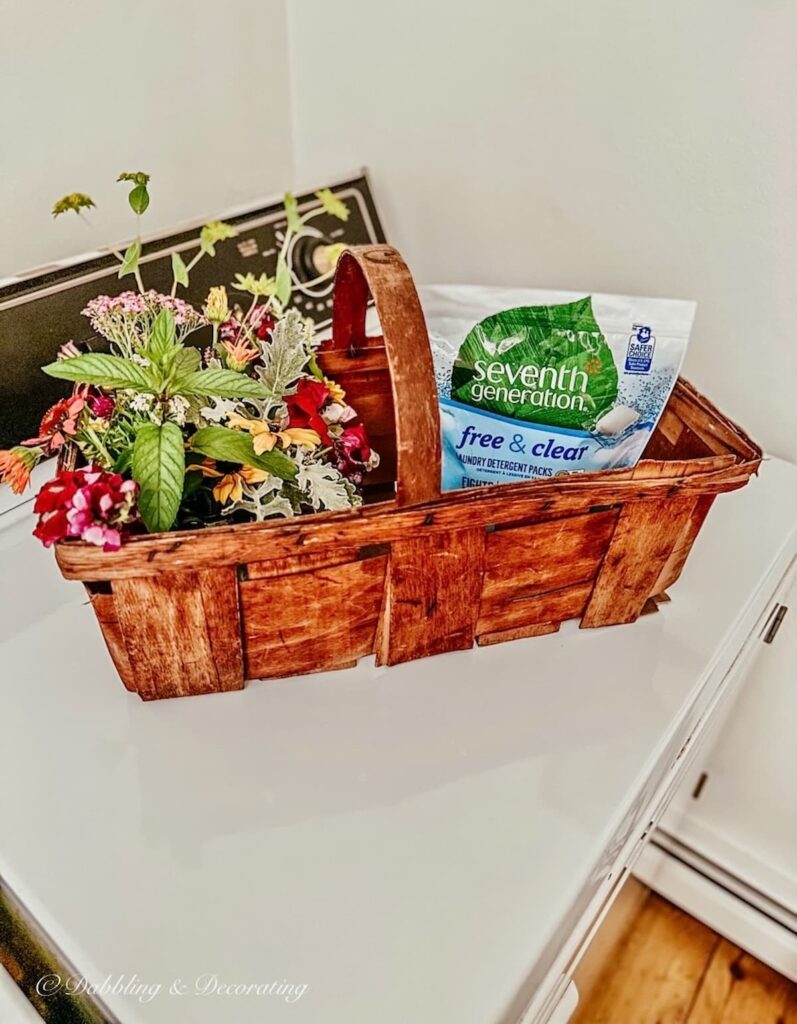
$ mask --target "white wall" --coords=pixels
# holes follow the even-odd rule
[[[125,238],[133,229],[118,171],[144,169],[152,173],[152,204],[143,225],[148,233],[298,184],[313,185],[366,163],[370,166],[388,229],[421,280],[482,281],[693,297],[701,302],[686,373],[773,452],[797,459],[797,353],[792,316],[797,278],[797,5],[791,0],[570,0],[496,0],[479,4],[437,0],[405,0],[398,6],[355,0],[239,0],[225,4],[202,0],[74,0],[70,3],[0,0],[0,226],[0,276]],[[71,216],[52,221],[51,202],[71,190],[88,191],[98,203],[91,229]],[[285,6],[290,26],[290,79],[286,41]]]
[[[797,6],[793,0],[492,0],[478,4],[435,0],[407,0],[391,5],[362,0],[289,0],[297,179],[309,184],[363,162],[370,165],[389,231],[422,281],[484,281],[697,298],[701,304],[685,372],[773,453],[797,459],[797,334],[793,312],[797,282]]]
[[[141,223],[145,233],[218,213],[231,206],[284,190],[293,179],[284,0],[233,0],[224,4],[207,0],[68,0],[0,0],[0,225],[0,277],[127,238],[136,230],[123,185],[114,183],[119,171],[145,170],[151,174],[151,205]],[[71,191],[87,191],[99,206],[89,213],[92,230],[71,214],[53,220],[50,211],[55,199]]]

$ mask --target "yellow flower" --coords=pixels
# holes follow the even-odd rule
[[[253,448],[256,454],[272,451],[279,442],[284,450],[291,445],[303,446],[312,449],[318,447],[321,443],[321,439],[316,431],[305,428],[290,428],[280,431],[273,431],[266,422],[232,414],[228,419],[229,426],[247,431],[253,436]]]
[[[215,478],[223,475],[216,468],[216,464],[213,459],[207,458],[200,463],[194,463],[187,466],[185,471],[197,471],[201,472],[203,476],[210,478]]]
[[[334,381],[324,376],[323,382],[326,386],[329,393],[333,401],[342,404],[344,403],[346,394],[344,389]]]
[[[288,428],[279,432],[278,435],[284,449],[293,444],[313,449],[317,447],[321,444],[321,438],[317,432],[308,428]]]
[[[266,472],[246,465],[231,473],[223,474],[217,469],[213,460],[207,459],[200,464],[192,464],[186,469],[199,471],[207,478],[217,478],[218,482],[212,489],[213,496],[221,504],[226,504],[229,500],[236,501],[243,497],[243,484],[254,484],[262,482],[270,475]]]
[[[52,215],[56,217],[68,211],[73,211],[80,215],[83,208],[96,207],[94,202],[87,194],[76,192],[67,195],[57,201],[52,208]]]
[[[225,474],[213,488],[213,495],[220,504],[226,504],[229,500],[236,501],[240,500],[243,494],[243,484],[254,484],[262,482],[269,476],[267,472],[243,465],[241,469],[229,474]]]
[[[210,322],[216,324],[224,323],[229,317],[229,306],[225,286],[211,287],[205,305],[205,315]]]

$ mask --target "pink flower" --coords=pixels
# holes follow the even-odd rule
[[[61,345],[57,352],[56,359],[61,360],[78,356],[81,354],[80,350],[74,341],[70,340]]]
[[[82,539],[87,542],[98,546],[102,546],[105,551],[119,550],[121,543],[121,535],[119,530],[107,526],[103,526],[98,524],[90,527],[83,532]]]
[[[72,472],[62,471],[44,485],[35,499],[34,510],[40,517],[34,533],[46,547],[69,538],[79,539],[103,547],[105,551],[118,550],[124,535],[137,520],[135,504],[138,489],[135,481],[123,479],[119,474],[105,472],[95,465]]]

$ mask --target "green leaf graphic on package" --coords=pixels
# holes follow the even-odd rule
[[[451,396],[455,401],[513,418],[577,430],[588,429],[603,412],[613,407],[617,398],[618,376],[612,353],[593,315],[591,297],[560,305],[519,307],[502,311],[479,322],[466,336],[453,367],[451,383]]]

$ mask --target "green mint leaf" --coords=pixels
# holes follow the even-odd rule
[[[174,357],[176,345],[175,341],[176,331],[174,316],[171,310],[163,307],[153,322],[150,338],[146,348],[147,356],[159,366],[163,367],[169,361],[169,357]]]
[[[124,254],[123,261],[118,273],[120,279],[125,276],[136,272],[141,254],[141,242],[136,239],[128,248]]]
[[[179,375],[173,383],[171,389],[172,393],[187,396],[200,396],[226,398],[264,398],[265,389],[262,383],[241,373],[227,369],[209,368]]]
[[[177,377],[182,377],[200,370],[201,362],[200,353],[198,349],[191,347],[178,349],[175,359],[175,373]]]
[[[75,357],[56,361],[43,367],[43,371],[50,376],[59,379],[80,383],[89,384],[108,389],[119,388],[129,388],[146,392],[153,392],[155,388],[152,374],[147,369],[132,361],[122,357],[101,353],[87,353]]]
[[[124,449],[117,457],[113,465],[113,472],[124,475],[128,473],[132,465],[133,447],[131,446]]]
[[[197,431],[189,441],[192,450],[215,460],[245,465],[268,472],[282,480],[294,480],[298,471],[296,464],[285,454],[276,450],[258,455],[254,452],[252,436],[247,433],[219,426],[210,426]]]
[[[132,465],[132,476],[139,485],[138,508],[145,526],[150,533],[169,530],[176,518],[182,496],[185,471],[185,455],[182,431],[172,421],[161,424],[146,424],[137,431],[133,448]]]
[[[184,287],[188,287],[189,283],[189,275],[186,265],[179,253],[173,252],[171,257],[173,276],[175,283]]]
[[[325,212],[345,222],[349,219],[350,212],[345,203],[327,188],[315,193],[316,196],[320,201]]]

